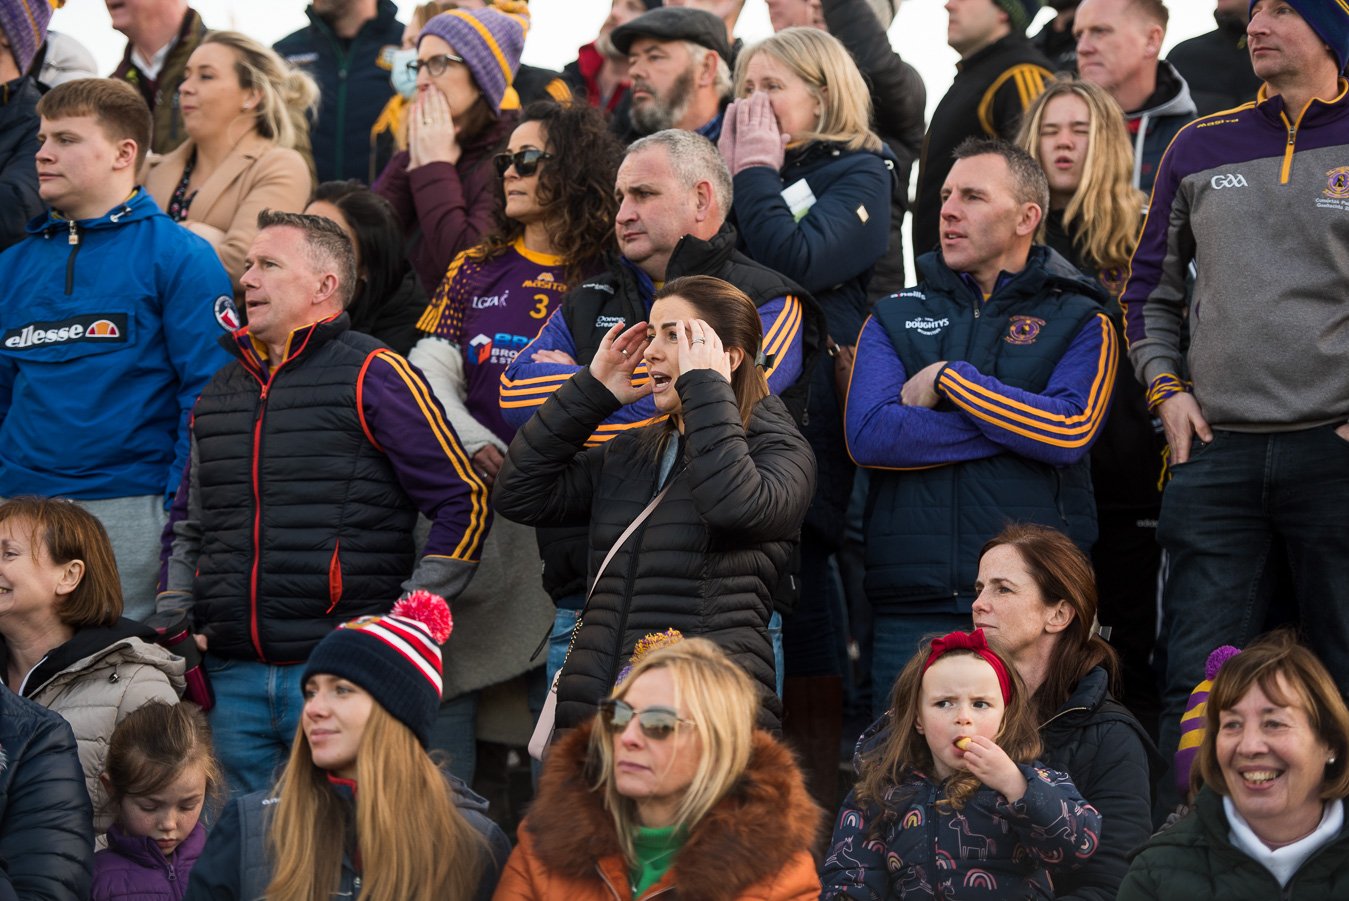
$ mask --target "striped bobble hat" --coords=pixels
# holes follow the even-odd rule
[[[25,75],[45,38],[54,7],[61,7],[65,0],[0,0],[0,31],[4,32],[19,71]]]
[[[529,21],[526,15],[511,14],[490,7],[472,10],[458,9],[436,15],[430,19],[419,34],[418,44],[428,35],[435,35],[448,43],[455,54],[463,58],[477,86],[494,112],[519,106],[519,99],[512,85],[519,67]]]
[[[430,733],[439,709],[443,685],[441,645],[449,638],[453,625],[448,606],[442,597],[420,589],[397,603],[389,615],[364,617],[342,624],[319,643],[307,661],[300,684],[304,685],[312,675],[327,674],[349,680],[371,695],[388,713],[408,727],[424,747],[428,746]]]
[[[1175,783],[1181,798],[1189,793],[1190,772],[1205,734],[1205,717],[1208,696],[1214,680],[1223,663],[1240,653],[1239,649],[1229,645],[1223,645],[1211,652],[1207,659],[1205,669],[1205,679],[1197,685],[1191,694],[1181,720],[1180,742],[1174,760]]]

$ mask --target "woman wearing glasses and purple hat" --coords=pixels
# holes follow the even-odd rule
[[[419,34],[416,60],[407,65],[416,72],[417,94],[408,111],[408,149],[394,155],[372,188],[393,204],[411,243],[410,260],[428,294],[439,284],[455,255],[479,242],[491,228],[497,180],[489,160],[503,147],[515,124],[520,100],[511,85],[517,70],[528,24],[524,17],[489,9],[455,10],[434,16]]]
[[[706,639],[688,639],[645,655],[601,704],[598,716],[557,743],[546,760],[536,800],[519,831],[519,840],[498,885],[493,901],[596,901],[618,897],[640,899],[663,895],[702,899],[816,900],[820,886],[809,850],[823,814],[813,803],[789,751],[754,724],[760,697],[748,675]]]

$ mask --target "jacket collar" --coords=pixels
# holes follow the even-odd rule
[[[108,848],[142,866],[159,869],[171,864],[177,868],[189,867],[198,858],[205,844],[207,833],[199,821],[192,831],[179,845],[170,857],[165,856],[152,838],[139,836],[132,836],[126,833],[118,823],[114,822],[110,827],[107,834]]]
[[[1329,101],[1318,98],[1313,100],[1304,111],[1294,111],[1286,109],[1283,96],[1278,94],[1269,95],[1268,84],[1262,84],[1257,94],[1256,109],[1269,121],[1281,129],[1285,129],[1292,125],[1303,127],[1319,125],[1337,120],[1349,113],[1349,82],[1342,78],[1339,82],[1339,94]]]
[[[266,347],[249,333],[249,327],[245,326],[219,338],[221,345],[266,382],[268,372],[273,371],[283,363],[289,362],[315,350],[350,329],[350,319],[345,311],[326,319],[303,326],[294,330],[288,339],[284,358],[279,361],[268,360]]]
[[[1011,33],[978,51],[968,58],[958,61],[956,65],[959,73],[964,73],[977,68],[986,61],[1010,50],[1016,49],[1033,50],[1033,46],[1025,35],[1013,30]]]
[[[1077,293],[1091,298],[1104,307],[1108,300],[1108,295],[1095,279],[1088,278],[1052,249],[1043,245],[1032,245],[1026,265],[1019,273],[1001,273],[994,291],[986,303],[986,309],[993,310],[1002,305],[1045,296],[1052,293]],[[951,297],[967,296],[973,292],[960,273],[952,270],[946,265],[939,250],[920,257],[917,264],[923,284],[933,287]]]
[[[712,900],[737,898],[745,889],[782,870],[797,852],[808,847],[816,834],[822,812],[813,804],[789,751],[764,732],[756,730],[748,769],[738,783],[691,831],[661,885],[672,879],[679,897]],[[541,776],[538,797],[525,823],[540,862],[548,870],[573,878],[590,878],[596,865],[605,875],[620,876],[626,885],[628,878],[612,820],[597,792],[592,789],[595,775],[586,762],[593,720],[564,737],[554,747]],[[684,859],[698,862],[696,866],[679,866]]]
[[[706,241],[687,234],[681,238],[671,255],[666,272],[666,282],[684,275],[718,271],[729,260],[735,249],[737,238],[735,228],[725,221],[717,233]]]
[[[381,30],[396,19],[397,13],[397,7],[393,0],[378,0],[375,16],[363,23],[353,40],[359,40],[367,32],[373,30]],[[312,24],[329,36],[332,40],[337,40],[330,23],[316,11],[315,6],[311,4],[306,10],[306,14]]]
[[[23,688],[25,697],[30,697],[52,678],[79,661],[112,647],[131,638],[139,638],[148,643],[155,643],[157,636],[153,629],[133,620],[121,618],[111,626],[87,627],[78,629],[70,640],[50,651],[25,677]],[[0,672],[8,664],[8,648],[0,640]]]
[[[1153,118],[1164,116],[1187,116],[1192,118],[1197,115],[1197,108],[1192,98],[1188,84],[1172,64],[1164,60],[1159,60],[1157,64],[1156,88],[1140,109],[1125,113],[1126,122],[1134,122],[1144,117]]]
[[[153,199],[143,187],[137,186],[131,196],[101,216],[82,220],[71,220],[52,209],[29,221],[27,228],[29,234],[44,234],[48,237],[77,228],[82,232],[112,228],[127,222],[140,220],[163,214]]]

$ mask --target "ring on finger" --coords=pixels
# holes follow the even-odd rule
[[[706,339],[702,337],[696,337],[693,339],[693,343],[697,343],[704,344],[706,343]]]
[[[629,356],[629,350],[627,349],[623,349],[619,352],[625,357]]]

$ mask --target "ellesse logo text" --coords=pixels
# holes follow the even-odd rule
[[[25,350],[43,346],[61,345],[75,343],[125,343],[127,339],[127,314],[99,314],[95,313],[57,321],[35,322],[9,329],[2,335],[3,345],[8,350]]]

